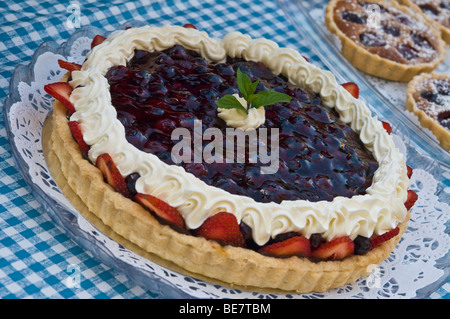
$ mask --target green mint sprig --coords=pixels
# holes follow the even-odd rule
[[[252,108],[258,108],[262,106],[266,106],[277,103],[285,102],[289,102],[292,98],[288,95],[283,93],[268,90],[262,91],[255,93],[257,87],[259,83],[259,78],[253,83],[250,78],[238,68],[237,73],[237,82],[240,93],[243,98],[247,101],[247,105],[249,105],[249,109]],[[241,110],[248,114],[248,109],[242,106],[236,97],[230,94],[225,95],[217,101],[217,107],[225,109],[233,109],[233,108]]]

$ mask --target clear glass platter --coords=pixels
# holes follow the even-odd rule
[[[102,31],[91,26],[76,30],[69,40],[61,45],[54,42],[45,42],[37,49],[29,65],[21,65],[16,68],[10,83],[10,94],[6,100],[4,108],[5,126],[17,166],[36,197],[47,211],[56,224],[63,228],[66,233],[85,250],[89,251],[105,264],[124,273],[139,285],[150,290],[161,298],[342,298],[423,298],[428,296],[449,279],[449,255],[450,239],[448,229],[448,201],[442,200],[441,184],[442,164],[428,155],[411,140],[411,128],[397,120],[394,124],[394,134],[396,143],[408,159],[408,163],[416,168],[412,180],[411,186],[419,195],[419,200],[413,210],[413,218],[407,231],[396,249],[387,260],[375,268],[371,275],[347,286],[324,293],[299,294],[293,293],[264,293],[230,288],[181,274],[144,258],[117,243],[97,229],[82,216],[61,193],[48,170],[42,151],[42,128],[47,117],[50,113],[53,100],[43,91],[43,85],[58,81],[63,73],[55,61],[59,58],[81,63],[89,49],[92,38],[97,34],[107,35]],[[122,27],[143,25],[143,22],[126,22]],[[354,76],[346,69],[345,78],[350,79]]]
[[[406,98],[406,83],[399,83],[391,81],[386,81],[363,73],[350,64],[340,51],[340,42],[337,37],[329,32],[325,25],[324,12],[329,0],[276,0],[288,19],[294,26],[300,35],[309,41],[312,52],[319,57],[321,62],[340,79],[357,83],[365,100],[376,114],[387,121],[407,135],[417,152],[424,156],[430,156],[446,169],[450,169],[450,153],[442,148],[431,132],[421,127],[416,117],[404,109]],[[450,74],[450,46],[446,45],[447,55],[444,62],[435,71]]]

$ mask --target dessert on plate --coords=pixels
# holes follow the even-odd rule
[[[418,196],[408,187],[412,171],[392,141],[390,125],[377,119],[358,95],[358,86],[353,83],[339,84],[331,73],[312,65],[296,50],[280,47],[274,42],[263,38],[255,39],[239,32],[228,33],[221,39],[209,37],[207,33],[194,28],[168,25],[161,27],[148,26],[117,31],[107,38],[100,36],[94,38],[91,51],[82,65],[60,60],[60,65],[69,71],[62,81],[45,86],[45,91],[55,97],[47,163],[65,179],[65,184],[90,211],[115,232],[141,249],[169,262],[188,274],[239,288],[302,292],[323,291],[347,284],[367,275],[392,252],[407,227],[409,211]]]
[[[416,76],[408,85],[406,96],[406,109],[414,113],[419,119],[422,126],[429,129],[436,137],[445,150],[450,150],[450,77],[445,74],[441,74],[434,72],[429,74],[428,73]]]
[[[406,5],[412,8],[421,13],[428,19],[433,23],[440,29],[443,40],[448,44],[450,44],[450,1],[446,0],[397,0],[400,4]]]
[[[433,71],[443,60],[445,55],[445,43],[441,38],[440,33],[432,24],[419,13],[394,1],[388,2],[376,0],[367,1],[351,0],[331,0],[326,7],[325,23],[330,32],[337,35],[341,43],[343,55],[357,68],[366,73],[382,78],[395,81],[408,82],[414,76],[420,73]]]

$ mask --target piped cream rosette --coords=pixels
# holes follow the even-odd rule
[[[407,217],[405,205],[409,185],[404,158],[395,146],[392,138],[362,100],[355,99],[339,84],[331,73],[320,69],[306,61],[298,51],[287,48],[281,48],[274,42],[264,39],[255,39],[238,32],[229,33],[223,39],[211,38],[205,32],[176,26],[152,27],[146,26],[116,32],[90,52],[81,70],[72,72],[71,85],[74,89],[70,98],[77,111],[69,119],[80,122],[86,143],[90,145],[89,158],[93,163],[102,153],[109,153],[123,176],[138,172],[140,176],[136,183],[136,190],[141,193],[150,194],[164,200],[179,211],[190,229],[198,228],[208,217],[222,211],[231,213],[251,227],[255,242],[261,245],[277,234],[292,231],[297,231],[308,237],[314,233],[320,233],[327,239],[346,235],[353,239],[358,235],[369,237],[373,234],[382,234],[394,228]],[[330,201],[309,202],[305,200],[285,201],[279,203],[260,203],[248,197],[231,194],[219,188],[210,186],[178,166],[165,164],[154,155],[139,150],[126,141],[124,128],[117,118],[116,109],[112,106],[108,82],[104,76],[109,68],[116,65],[125,65],[133,56],[135,50],[160,51],[178,44],[195,51],[212,63],[224,62],[227,56],[262,62],[276,75],[283,74],[293,84],[320,94],[325,105],[336,109],[342,120],[358,133],[362,142],[372,152],[379,165],[373,177],[373,182],[364,195],[350,197],[337,197]]]

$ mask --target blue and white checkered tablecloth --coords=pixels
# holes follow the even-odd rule
[[[299,49],[314,62],[321,63],[302,42],[294,27],[288,22],[275,0],[215,0],[127,1],[123,0],[95,1],[73,1],[1,0],[0,5],[0,100],[2,104],[0,111],[3,113],[3,102],[9,93],[9,81],[17,64],[29,64],[33,54],[40,44],[47,40],[53,40],[59,43],[66,41],[75,30],[68,27],[67,22],[73,12],[69,7],[75,3],[80,9],[80,26],[91,25],[110,32],[129,19],[142,20],[149,24],[171,24],[180,25],[191,23],[213,36],[221,37],[228,32],[236,30],[249,34],[253,37],[264,37],[275,41],[284,46],[289,46]],[[82,249],[59,227],[55,225],[39,202],[34,197],[15,164],[6,134],[3,114],[0,117],[0,298],[159,298],[159,294],[144,289],[132,282],[123,274],[101,263],[89,252]],[[79,265],[81,281],[78,288],[67,286],[67,277],[72,273],[69,265]],[[450,289],[447,283],[430,296],[435,299],[448,298]]]

